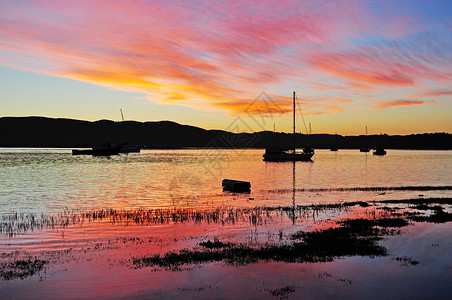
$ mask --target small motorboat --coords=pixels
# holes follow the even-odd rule
[[[222,182],[223,191],[236,192],[250,192],[251,188],[251,186],[250,182],[244,181],[234,180],[228,179],[224,179]]]

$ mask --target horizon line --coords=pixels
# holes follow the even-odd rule
[[[231,133],[236,134],[251,134],[263,132],[275,132],[270,130],[265,130],[250,132],[246,132],[244,131],[237,133],[232,132],[225,129],[207,129],[199,126],[187,124],[183,124],[175,121],[169,120],[150,120],[146,121],[128,120],[118,120],[118,121],[107,119],[100,119],[92,121],[90,120],[79,119],[63,117],[50,117],[34,115],[28,116],[0,116],[0,119],[9,118],[38,118],[60,120],[69,120],[87,122],[94,123],[96,122],[107,121],[115,123],[131,122],[142,123],[142,124],[146,123],[169,122],[184,126],[194,127],[208,131],[222,131]],[[444,131],[440,132],[424,132],[420,133],[400,134],[395,134],[381,133],[367,134],[367,136],[379,136],[383,135],[392,136],[408,136],[413,135],[436,134],[446,134],[450,135],[452,133]],[[347,136],[366,136],[366,134],[348,135],[344,135],[336,133],[312,133],[310,134],[306,133],[296,132],[297,134],[304,135],[334,135],[346,137]],[[292,132],[277,131],[274,133],[283,134],[292,134]]]

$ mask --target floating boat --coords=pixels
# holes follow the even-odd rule
[[[311,161],[311,159],[314,154],[314,149],[310,147],[305,147],[302,152],[297,152],[295,142],[296,133],[295,112],[295,96],[296,98],[295,91],[293,93],[293,148],[290,150],[285,150],[273,147],[274,148],[266,148],[263,157],[264,161],[274,162],[297,161]]]
[[[127,143],[122,143],[117,146],[121,149],[119,149],[119,153],[125,154],[132,153],[140,153],[141,149],[140,148],[135,146],[131,146]],[[120,111],[123,124],[125,122],[123,112],[121,108]]]
[[[126,154],[131,153],[140,153],[141,149],[138,147],[128,145],[130,144],[125,143],[124,144],[120,144],[119,154],[120,153]]]
[[[72,155],[92,155],[92,151],[94,150],[91,149],[87,149],[81,150],[77,149],[73,149],[72,151]]]
[[[360,152],[370,152],[371,149],[368,147],[365,146],[360,148]],[[366,136],[367,138],[368,134],[367,126],[365,128]]]
[[[250,182],[244,181],[234,180],[228,179],[224,179],[222,182],[223,191],[238,192],[250,192],[251,188],[251,186]]]
[[[311,161],[311,159],[314,154],[315,153],[295,152],[291,150],[286,151],[272,148],[267,148],[263,156],[264,160],[264,161],[275,162],[296,161]]]
[[[381,147],[377,147],[375,151],[372,153],[375,155],[379,155],[381,156],[386,155],[387,152],[382,148]]]
[[[76,150],[76,149],[72,150],[72,155],[85,155],[100,156],[104,156],[119,155],[119,152],[121,148],[118,146],[113,146],[109,143],[105,143],[107,144],[97,145],[95,146],[91,149],[80,150]]]

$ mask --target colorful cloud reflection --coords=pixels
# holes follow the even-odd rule
[[[291,110],[290,92],[294,89],[303,91],[303,109],[310,115],[329,114],[353,110],[354,106],[376,109],[398,106],[406,106],[436,103],[450,105],[452,77],[452,3],[444,1],[367,1],[360,0],[332,1],[315,0],[309,1],[146,1],[142,0],[128,1],[99,0],[93,1],[0,1],[0,64],[7,67],[73,79],[127,91],[143,92],[154,102],[181,105],[203,110],[221,110],[233,115],[240,115],[245,111],[257,114],[269,113],[264,108],[246,109],[263,90],[277,101],[283,111]]]

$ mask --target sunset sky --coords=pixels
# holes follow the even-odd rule
[[[306,121],[312,123],[313,133],[363,134],[367,124],[370,133],[406,134],[428,132],[452,132],[452,0],[371,1],[367,0],[257,1],[115,1],[111,0],[67,1],[8,1],[0,0],[0,116],[39,116],[94,120],[105,119],[120,120],[120,107],[128,120],[146,121],[169,120],[210,129],[227,129],[238,117],[242,121],[240,131],[269,129],[290,131],[290,118],[285,117],[291,110],[291,92],[296,90]],[[298,131],[305,131],[299,123]]]

